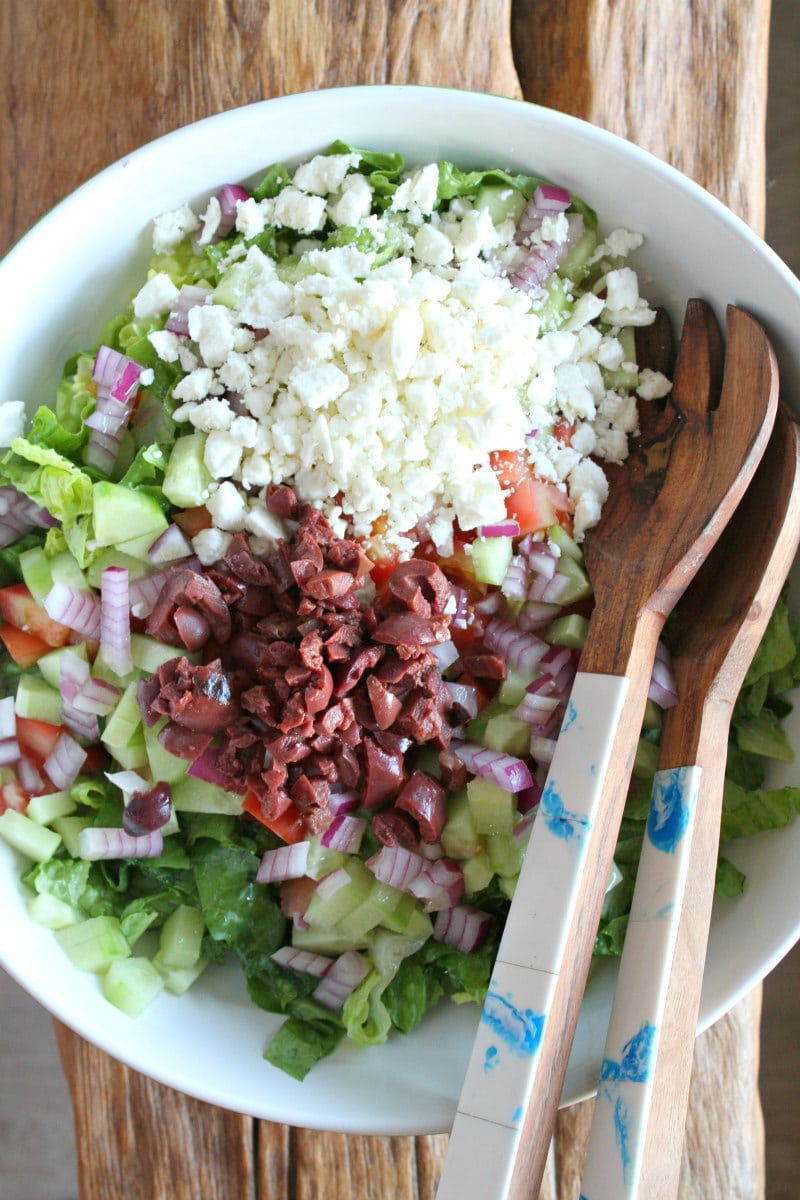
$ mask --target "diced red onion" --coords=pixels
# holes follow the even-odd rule
[[[533,200],[539,213],[548,213],[565,211],[571,203],[571,196],[568,190],[558,185],[542,184],[536,187],[533,194]]]
[[[339,867],[330,872],[319,881],[315,890],[318,894],[321,900],[325,901],[329,900],[339,891],[343,888],[349,886],[352,882],[351,876],[343,867]]]
[[[468,625],[468,618],[469,596],[465,589],[456,585],[451,585],[451,593],[443,612],[451,618],[451,627],[457,629],[466,629]]]
[[[527,692],[522,700],[514,711],[515,717],[530,724],[536,724],[547,718],[562,702],[559,697],[545,694],[541,692],[535,693]]]
[[[320,978],[326,975],[334,962],[333,958],[296,948],[290,945],[283,945],[270,956],[272,960],[285,967]]]
[[[256,875],[256,883],[271,883],[301,877],[305,874],[310,845],[306,840],[266,851],[263,856]]]
[[[204,305],[210,299],[211,289],[198,286],[185,284],[181,288],[178,296],[173,303],[171,310],[165,323],[165,330],[181,335],[188,336],[189,332],[189,313],[193,308]]]
[[[532,758],[539,764],[545,764],[549,765],[552,761],[556,745],[556,739],[535,735],[531,737],[530,749]]]
[[[465,891],[463,872],[460,866],[452,859],[444,857],[426,863],[423,871],[409,885],[407,890],[420,901],[425,911],[432,912],[448,908],[458,903]]]
[[[20,748],[18,742],[13,738],[0,739],[0,766],[5,766],[16,762],[20,757]]]
[[[476,686],[454,682],[446,681],[444,685],[450,695],[453,705],[464,711],[468,720],[478,716],[478,692]]]
[[[63,652],[60,663],[59,686],[61,701],[61,714],[63,722],[75,735],[91,741],[99,739],[100,731],[96,716],[90,712],[83,711],[77,707],[76,700],[82,689],[90,680],[88,663],[73,650],[68,648]]]
[[[329,798],[328,809],[334,816],[343,813],[350,812],[360,806],[360,797],[358,793],[352,790],[343,790],[339,792],[332,790]]]
[[[525,812],[522,819],[515,827],[513,831],[512,837],[515,843],[519,846],[526,847],[534,824],[537,817],[537,807],[532,807]]]
[[[96,641],[100,636],[101,620],[100,603],[91,592],[74,588],[58,580],[43,599],[43,606],[51,619],[81,634],[89,640]]]
[[[563,574],[555,573],[549,578],[542,574],[536,573],[530,579],[528,591],[528,599],[533,601],[551,604],[559,604],[570,585],[569,579]]]
[[[456,905],[448,909],[443,909],[438,912],[434,921],[433,936],[435,940],[452,946],[464,952],[471,953],[480,947],[493,923],[491,915],[466,905]]]
[[[532,571],[541,576],[546,580],[552,579],[558,565],[558,556],[553,551],[549,543],[537,542],[530,540],[526,547],[520,546],[520,550]]]
[[[41,508],[11,485],[2,485],[0,489],[0,547],[12,544],[25,534],[36,528],[48,528],[58,524],[46,509]]]
[[[366,865],[379,881],[403,891],[408,891],[410,885],[422,871],[426,863],[422,856],[400,846],[384,846],[367,861]]]
[[[487,538],[515,538],[519,536],[520,532],[520,526],[518,521],[514,520],[508,520],[493,524],[483,525],[478,527],[478,535]]]
[[[130,414],[126,408],[119,405],[120,412],[116,413],[108,413],[97,409],[86,418],[85,423],[87,427],[116,440],[116,436],[120,433]]]
[[[536,808],[540,802],[543,789],[539,782],[535,778],[530,787],[517,794],[516,803],[518,812],[522,815],[528,814]]]
[[[452,640],[448,640],[431,645],[429,648],[438,662],[440,672],[443,673],[459,659],[459,651]]]
[[[543,242],[539,245],[531,246],[525,259],[509,276],[509,282],[515,287],[527,294],[535,294],[564,260],[583,233],[583,218],[578,214],[571,214],[567,218],[569,229],[567,238],[562,242]]]
[[[226,778],[217,765],[217,751],[209,746],[191,764],[188,769],[188,775],[216,786],[225,787]]]
[[[67,733],[62,733],[56,742],[53,749],[43,764],[43,769],[58,791],[65,790],[71,786],[77,777],[87,757],[86,751]]]
[[[135,792],[146,792],[151,785],[136,772],[129,769],[116,772],[104,772],[105,776],[111,784],[117,787],[126,794],[131,795]]]
[[[669,708],[675,706],[678,702],[679,697],[668,650],[663,644],[659,643],[653,669],[647,697],[663,708]]]
[[[502,789],[511,793],[517,793],[531,786],[533,779],[527,766],[523,760],[499,751],[492,750],[467,741],[451,743],[451,750],[461,759],[472,774],[493,780]]]
[[[348,997],[367,975],[369,969],[364,959],[355,950],[350,950],[337,958],[327,972],[313,993],[313,998],[319,1003],[334,1010],[341,1008]]]
[[[501,594],[496,591],[492,591],[482,600],[475,604],[475,611],[483,615],[492,615],[497,613],[502,606],[503,600]]]
[[[121,693],[119,688],[100,678],[89,678],[79,689],[73,701],[75,709],[80,712],[105,716],[109,715],[116,705]]]
[[[510,601],[523,601],[527,598],[528,580],[528,570],[524,559],[519,555],[514,555],[511,561],[501,584],[501,592]]]
[[[129,576],[127,569],[113,566],[102,570],[101,578],[100,643],[107,664],[112,671],[121,676],[127,675],[132,670],[131,647]]]
[[[163,570],[129,583],[129,595],[130,611],[135,618],[143,618],[150,615],[170,574],[170,570]]]
[[[172,523],[153,543],[148,552],[148,558],[154,565],[182,559],[191,556],[193,552],[192,548],[182,531],[176,524]]]
[[[16,737],[16,721],[15,702],[13,696],[9,696],[0,700],[0,739],[7,739]]]
[[[331,823],[321,836],[321,843],[328,848],[346,853],[358,853],[367,824],[365,819],[339,812],[333,819]]]
[[[548,644],[533,634],[523,631],[515,624],[505,619],[493,618],[488,622],[484,636],[484,642],[487,648],[502,656],[507,663],[522,673],[530,673],[548,650]]]
[[[119,451],[119,441],[112,435],[102,433],[93,429],[84,451],[84,460],[86,464],[91,466],[100,472],[106,475],[111,473],[115,465]]]
[[[220,221],[215,234],[215,240],[222,238],[227,235],[236,223],[238,202],[249,199],[249,193],[243,188],[237,185],[227,184],[222,186],[217,194],[217,199],[220,206]]]
[[[534,632],[546,628],[559,614],[561,610],[559,605],[537,601],[527,600],[517,617],[517,625],[523,632]]]
[[[159,857],[163,850],[163,835],[160,829],[141,835],[130,835],[120,828],[87,827],[81,830],[78,836],[79,858],[90,861],[130,858],[140,859]]]
[[[35,763],[23,755],[16,764],[16,771],[19,783],[25,792],[31,795],[45,791],[46,785]]]

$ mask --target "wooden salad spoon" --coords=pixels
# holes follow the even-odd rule
[[[800,427],[780,405],[773,434],[752,484],[679,606],[668,641],[680,702],[665,715],[645,837],[613,1005],[581,1191],[584,1200],[673,1200],[678,1191],[683,1134],[714,891],[730,721],[734,705],[782,589],[800,542]]]
[[[773,426],[777,402],[777,367],[772,349],[760,325],[743,309],[728,307],[726,350],[710,306],[694,299],[687,307],[671,392],[665,406],[640,404],[641,433],[626,464],[610,472],[611,484],[601,523],[586,537],[585,556],[596,600],[577,674],[501,942],[462,1089],[437,1196],[439,1200],[527,1198],[538,1197],[612,863],[662,625],[728,521],[755,472]]]

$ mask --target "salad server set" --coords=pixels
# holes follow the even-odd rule
[[[463,1086],[437,1200],[468,1194],[492,1200],[538,1196],[623,811],[658,641],[666,619],[688,588],[678,619],[675,665],[680,700],[665,727],[644,852],[612,1013],[581,1196],[583,1200],[665,1200],[676,1195],[688,1085],[713,892],[727,729],[733,704],[799,542],[797,427],[782,409],[761,471],[755,476],[776,422],[778,383],[775,355],[761,326],[744,310],[728,306],[725,348],[713,313],[703,301],[689,301],[666,407],[640,404],[641,435],[627,463],[613,472],[602,524],[586,537],[585,552],[596,601],[581,662],[497,958]],[[669,356],[669,340],[660,321],[639,355]],[[722,534],[744,497],[746,502],[724,538]]]

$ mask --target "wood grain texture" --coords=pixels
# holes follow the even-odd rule
[[[434,83],[528,98],[604,125],[668,159],[713,191],[760,230],[764,195],[763,141],[768,0],[530,0],[260,0],[4,0],[0,5],[0,162],[0,251],[72,188],[140,144],[198,118],[273,95],[320,87],[381,82]],[[119,1200],[123,1178],[127,1200],[290,1200],[315,1194],[334,1200],[368,1197],[433,1200],[446,1138],[362,1139],[292,1130],[210,1108],[137,1075],[60,1026],[57,1036],[74,1100],[82,1200]],[[757,1090],[759,990],[697,1042],[680,1200],[727,1200],[731,1197],[759,1197],[763,1172]],[[589,1106],[579,1106],[561,1113],[541,1200],[576,1200]],[[332,1164],[339,1192],[317,1172],[321,1162]]]

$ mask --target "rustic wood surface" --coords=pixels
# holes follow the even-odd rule
[[[325,86],[382,82],[434,83],[522,97],[569,112],[619,133],[670,161],[720,197],[760,231],[764,220],[764,134],[769,0],[514,0],[151,0],[4,0],[0,7],[0,50],[5,113],[0,132],[0,251],[73,187],[136,146],[192,120],[265,97]],[[58,1025],[58,1044],[74,1100],[81,1200],[118,1200],[122,1185],[129,1200],[264,1200],[433,1198],[447,1138],[358,1138],[283,1128],[212,1108],[146,1080]],[[681,1200],[756,1200],[763,1195],[763,1132],[757,1086],[760,988],[697,1041],[681,1182]],[[592,1105],[562,1111],[542,1200],[577,1200],[581,1156]]]

